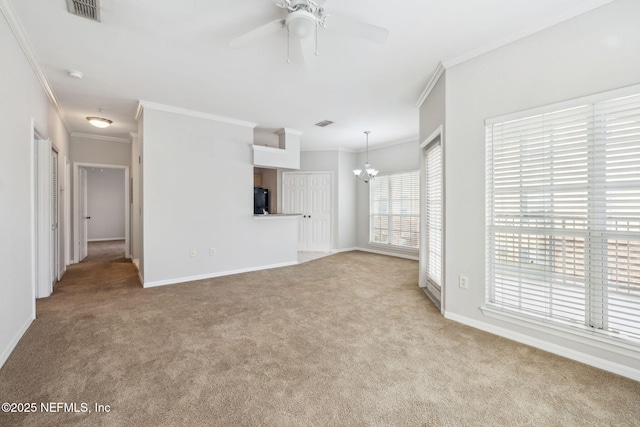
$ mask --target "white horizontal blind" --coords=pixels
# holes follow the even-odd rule
[[[413,171],[396,174],[380,175],[370,182],[370,242],[410,248],[418,248],[419,236],[419,171]]]
[[[636,340],[640,339],[640,94],[604,102],[592,103],[487,126],[487,262],[488,304],[494,307],[564,323],[590,327],[605,333]]]
[[[426,268],[428,278],[436,285],[441,286],[442,257],[442,188],[443,184],[442,177],[442,153],[440,141],[439,141],[427,147],[425,153],[425,183],[426,187],[425,192],[426,205],[424,207],[426,214],[426,241],[427,245]]]
[[[369,182],[370,188],[370,241],[374,243],[389,244],[389,177],[388,175],[379,176]]]

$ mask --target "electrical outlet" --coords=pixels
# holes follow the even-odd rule
[[[194,249],[192,249],[190,253],[191,257],[196,257],[196,250]]]
[[[459,278],[459,284],[460,288],[468,289],[468,278],[469,277],[460,275]]]
[[[216,254],[216,249],[214,248],[210,248],[210,256],[215,256]]]

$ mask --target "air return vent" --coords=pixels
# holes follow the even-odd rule
[[[333,121],[327,120],[323,120],[323,121],[316,123],[315,126],[324,127],[325,127],[334,123]]]
[[[100,22],[100,9],[99,0],[67,0],[68,11],[72,14],[89,19]]]

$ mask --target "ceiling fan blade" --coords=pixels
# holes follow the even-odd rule
[[[389,33],[387,29],[362,22],[342,17],[331,15],[326,16],[326,28],[340,32],[379,44],[383,44],[387,40]]]
[[[284,20],[275,20],[253,30],[245,34],[234,39],[230,42],[230,46],[234,48],[241,48],[253,42],[270,35],[274,33],[283,28],[284,24]]]
[[[319,68],[319,63],[317,53],[315,37],[307,37],[305,38],[298,38],[300,45],[302,55],[306,68],[315,70]]]

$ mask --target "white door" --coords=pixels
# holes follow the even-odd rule
[[[50,228],[51,238],[50,236],[51,250],[51,276],[52,286],[57,282],[59,274],[59,196],[58,173],[58,153],[52,149],[51,152],[51,184],[50,205],[51,209]]]
[[[87,236],[88,234],[88,224],[87,222],[90,217],[88,216],[87,193],[87,171],[83,168],[79,168],[79,178],[80,182],[79,187],[79,205],[80,209],[79,238],[79,258],[78,262],[82,261],[87,256],[88,252]]]
[[[305,192],[306,194],[306,175],[302,174],[295,174],[287,173],[283,175],[283,212],[293,214],[304,214],[304,219],[306,219],[306,209],[307,211]],[[298,242],[298,251],[306,251],[306,241],[308,222],[302,219],[299,221]]]
[[[302,219],[309,224],[307,232],[307,251],[322,252],[329,252],[331,248],[330,246],[331,226],[331,200],[330,195],[331,191],[331,175],[326,173],[324,174],[312,174],[307,176],[307,200],[308,204],[307,217]]]
[[[50,140],[35,139],[35,196],[35,209],[34,216],[35,222],[34,226],[35,230],[35,290],[36,298],[44,298],[50,296],[53,282],[52,271],[52,256],[51,209],[52,201],[51,194],[52,184],[51,180],[52,176],[51,166],[52,162],[52,145]]]
[[[298,251],[306,251],[329,252],[331,248],[331,173],[284,173],[283,178],[283,213],[302,214],[299,224]]]

